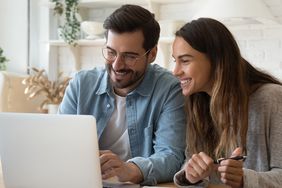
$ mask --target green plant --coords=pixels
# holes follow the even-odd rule
[[[64,24],[58,27],[61,29],[60,35],[66,43],[67,43],[74,46],[77,44],[76,41],[79,38],[80,34],[80,22],[78,18],[79,13],[78,12],[78,0],[50,0],[55,3],[54,12],[56,14],[62,16],[64,16]]]
[[[64,10],[64,8],[63,3],[58,0],[53,0],[51,1],[55,3],[54,9],[53,7],[54,13],[54,15],[58,15],[61,16],[63,14]]]
[[[6,70],[6,62],[10,61],[3,55],[3,50],[0,46],[0,70]]]

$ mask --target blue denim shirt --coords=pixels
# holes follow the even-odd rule
[[[155,64],[148,66],[142,83],[133,91],[126,96],[126,116],[130,145],[132,159],[128,160],[138,165],[144,177],[143,185],[154,185],[160,182],[172,181],[175,173],[179,170],[184,161],[185,139],[186,128],[184,110],[184,100],[178,80],[168,71]],[[115,99],[106,70],[101,68],[94,68],[96,69],[85,71],[81,71],[71,80],[59,109],[59,113],[68,114],[90,114],[96,117],[98,136],[100,138],[114,110]]]

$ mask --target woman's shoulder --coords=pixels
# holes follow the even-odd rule
[[[271,83],[266,83],[268,84],[263,84],[253,93],[256,95],[266,95],[264,94],[275,96],[280,94],[281,96],[282,92],[281,94],[282,89],[282,85],[275,84]]]
[[[250,99],[250,100],[254,102],[267,103],[282,103],[282,85],[275,84],[269,83],[268,83],[260,86],[255,92],[251,94]]]

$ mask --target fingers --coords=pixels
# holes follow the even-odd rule
[[[241,187],[243,183],[243,162],[230,159],[228,159],[221,162],[219,167],[218,168],[218,172],[220,172],[221,180],[221,181],[227,185],[234,187]]]
[[[225,173],[221,173],[221,177],[220,177],[222,182],[229,185],[232,184],[236,184],[240,185],[241,180],[241,176],[239,176],[235,174]]]
[[[113,153],[109,150],[99,150],[99,156],[104,155],[102,154]]]
[[[100,158],[99,156],[100,160],[100,164],[102,165],[110,160],[118,159],[118,156],[110,151],[108,150],[100,150]]]
[[[192,173],[193,176],[198,176],[202,174],[206,171],[207,171],[209,167],[208,166],[208,165],[204,159],[202,159],[206,156],[202,156],[199,154],[194,154],[190,160],[189,158],[188,165],[193,169],[191,173]]]
[[[242,187],[243,183],[243,162],[242,160],[226,159],[222,160],[219,165],[214,165],[213,159],[211,158],[203,152],[198,153],[200,154],[194,154],[186,163],[184,167],[185,175],[187,180],[191,183],[195,183],[205,178],[211,174],[214,170],[217,170],[220,174],[221,181],[227,185],[232,186],[230,187],[237,188]],[[233,152],[231,156],[231,157],[240,156],[242,155],[242,148],[237,147]]]
[[[118,168],[122,166],[123,164],[123,162],[116,158],[110,158],[110,159],[106,161],[103,163],[101,163],[101,171],[104,172],[110,169],[114,168]]]
[[[232,187],[233,188],[241,188],[242,186],[242,182],[240,181],[234,181],[229,179],[221,178],[221,181],[225,184]]]
[[[103,179],[105,179],[118,175],[119,170],[122,166],[123,165],[123,161],[121,161],[117,155],[108,150],[103,150],[105,151],[100,151],[100,161],[102,176]]]
[[[102,178],[103,180],[108,179],[117,175],[117,173],[114,168],[111,168],[103,172],[102,170]]]
[[[231,157],[235,156],[239,156],[242,155],[242,148],[241,147],[237,147],[232,153]]]
[[[185,172],[187,181],[188,179],[191,183],[195,183],[201,180],[209,175],[213,169],[213,160],[207,155],[203,152],[198,153],[200,154],[194,154],[188,161],[185,166]]]

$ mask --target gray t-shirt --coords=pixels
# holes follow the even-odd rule
[[[249,107],[249,124],[247,136],[247,158],[244,164],[244,188],[256,188],[261,187],[274,188],[282,187],[282,86],[273,84],[265,84],[259,88],[250,96]],[[181,180],[183,175],[183,171],[180,171],[174,176],[175,184],[181,187],[204,187],[208,185],[208,183],[220,183],[219,177],[215,175],[215,173],[198,185],[185,185]],[[180,186],[181,183],[184,186]]]

